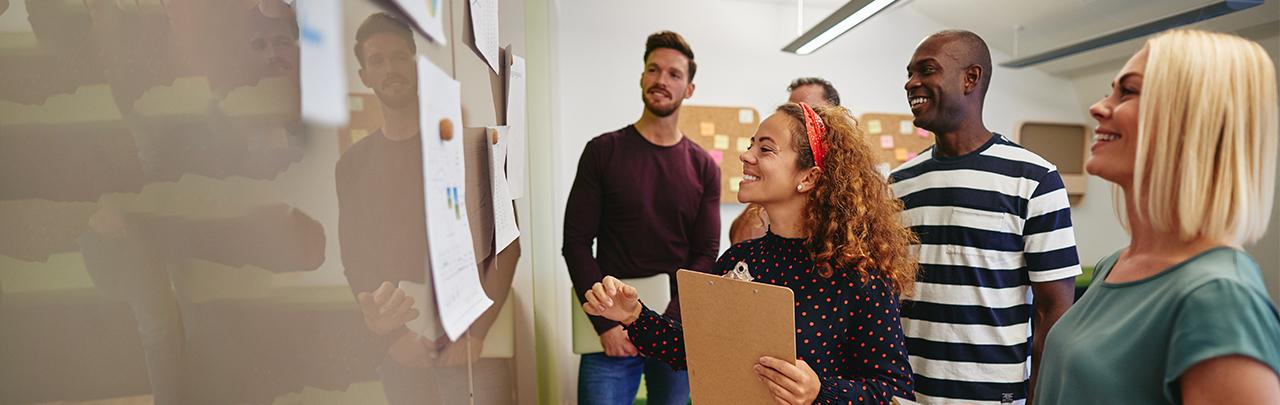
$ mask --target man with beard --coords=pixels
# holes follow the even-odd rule
[[[944,31],[931,35],[919,44],[907,68],[908,76],[905,88],[915,125],[935,133],[935,145],[895,169],[891,175],[892,189],[904,205],[903,220],[921,239],[916,247],[921,273],[913,295],[902,303],[902,321],[918,401],[925,404],[1029,404],[1045,334],[1072,303],[1075,276],[1081,274],[1072,227],[1068,199],[1061,177],[1053,164],[985,127],[982,114],[984,98],[991,81],[992,67],[990,53],[983,39],[969,31]]]
[[[696,69],[693,52],[679,34],[665,30],[648,36],[640,85],[645,108],[639,120],[632,125],[596,137],[585,146],[566,207],[563,251],[578,299],[605,275],[625,279],[670,274],[672,285],[672,300],[666,314],[678,317],[674,272],[681,268],[709,272],[718,253],[719,231],[720,169],[709,154],[679,131],[677,124],[682,101],[693,95]],[[593,316],[591,320],[599,336],[605,353],[584,354],[580,361],[578,397],[582,404],[630,404],[635,397],[642,371],[646,378],[650,404],[685,404],[689,396],[687,372],[676,372],[660,361],[642,359],[619,323]],[[593,241],[598,243],[595,256],[592,251]]]
[[[397,286],[403,280],[425,285],[427,262],[419,108],[414,38],[408,26],[388,14],[378,13],[370,16],[358,27],[354,49],[360,68],[358,73],[362,83],[372,89],[380,102],[384,125],[355,143],[341,156],[336,168],[336,182],[339,207],[339,241],[344,272],[356,297],[372,342],[388,355],[379,369],[388,402],[392,404],[450,403],[439,396],[465,391],[442,384],[457,384],[454,374],[433,368],[438,354],[447,342],[443,337],[423,337],[404,326],[408,321],[435,314],[420,314],[413,307],[414,300]]]

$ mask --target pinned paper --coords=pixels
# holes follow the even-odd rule
[[[892,135],[880,135],[880,147],[883,149],[894,149],[894,139]]]
[[[730,178],[729,185],[730,191],[735,192],[739,191],[740,185],[741,180],[742,182],[742,177],[735,176]]]
[[[747,151],[750,147],[751,142],[749,138],[739,137],[741,138],[737,138],[737,149],[739,152],[743,152]]]
[[[918,156],[918,153],[916,152],[908,152],[907,156],[907,160],[913,159]]]
[[[707,151],[715,162],[717,166],[721,165],[723,158],[723,150],[711,150]]]
[[[524,58],[510,53],[509,45],[507,55],[511,56],[512,63],[507,66],[507,89],[506,124],[510,128],[508,135],[511,141],[508,146],[508,156],[507,171],[511,197],[515,199],[523,198],[527,177],[526,165],[527,153],[527,123],[525,63]]]
[[[930,136],[929,132],[921,128],[917,128],[915,132],[917,136],[924,138],[926,138]]]
[[[351,129],[349,133],[351,143],[353,144],[359,141],[368,135],[368,131],[363,129]]]
[[[502,251],[519,237],[519,231],[511,196],[510,188],[506,172],[510,142],[509,127],[503,126],[499,127],[490,127],[487,132],[497,138],[485,143],[490,147],[491,203],[493,208],[495,236],[495,251]]]
[[[417,26],[421,28],[432,42],[443,45],[447,44],[444,31],[443,17],[443,1],[435,0],[428,1],[418,0],[394,0],[394,3],[408,15]]]
[[[348,103],[350,107],[350,111],[357,112],[364,111],[365,107],[363,98],[358,96],[349,96]]]
[[[433,282],[442,326],[449,338],[456,341],[493,302],[483,290],[476,264],[473,240],[466,207],[464,154],[461,133],[461,85],[424,56],[418,56],[419,94],[425,95],[419,107],[423,155],[424,198],[426,209],[427,236],[430,267],[427,271]]]
[[[301,100],[301,112],[304,120],[335,127],[346,125],[349,120],[349,114],[346,73],[343,61],[344,49],[342,15],[342,2],[335,0],[301,1],[296,8],[299,33]]]
[[[500,48],[499,39],[499,8],[497,0],[470,0],[470,10],[474,42],[481,55],[494,73],[500,73],[498,56]]]
[[[905,135],[909,135],[913,133],[914,126],[912,122],[907,120],[900,120],[899,123],[899,133]]]
[[[710,136],[715,135],[715,124],[711,122],[702,122],[700,125],[700,134],[704,136]]]
[[[899,162],[905,162],[908,158],[908,151],[904,148],[895,148],[894,153],[895,159]]]
[[[714,136],[714,148],[718,150],[725,150],[729,148],[729,137],[725,135],[718,134]]]
[[[882,128],[880,120],[876,120],[868,120],[867,124],[869,133],[874,134],[879,134],[882,132]]]
[[[749,109],[740,109],[738,113],[738,120],[740,124],[749,124],[753,123],[755,119],[755,115],[753,110]]]

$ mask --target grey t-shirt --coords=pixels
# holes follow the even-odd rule
[[[1100,262],[1089,290],[1054,326],[1047,337],[1035,393],[1035,402],[1047,404],[1181,404],[1178,378],[1194,365],[1215,357],[1239,355],[1255,359],[1280,374],[1280,316],[1264,289],[1264,283],[1258,266],[1247,253],[1229,248],[1214,248],[1147,279],[1123,283],[1106,283],[1106,278],[1120,255],[1116,253]]]

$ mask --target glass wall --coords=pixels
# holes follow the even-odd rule
[[[299,30],[291,0],[0,0],[0,227],[0,404],[435,404],[516,402],[515,324],[511,288],[520,248],[493,249],[492,234],[477,233],[477,270],[487,295],[495,302],[460,339],[440,335],[430,280],[423,205],[422,152],[418,131],[416,55],[424,54],[453,74],[456,55],[468,52],[458,20],[466,17],[464,0],[445,5],[447,27],[454,42],[444,48],[411,31],[386,2],[342,1],[351,123],[339,129],[310,125],[300,117]],[[463,104],[467,126],[495,125],[495,117]],[[494,98],[491,83],[463,80],[464,92]]]

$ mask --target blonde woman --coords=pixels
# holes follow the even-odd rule
[[[1280,404],[1280,322],[1275,305],[1267,297],[1258,265],[1240,248],[1259,239],[1268,225],[1274,192],[1277,145],[1277,85],[1274,67],[1265,51],[1256,43],[1231,35],[1181,29],[1158,35],[1129,60],[1112,85],[1112,93],[1089,109],[1098,124],[1087,171],[1118,185],[1124,196],[1122,216],[1132,240],[1127,247],[1100,262],[1090,289],[1056,324],[1048,336],[1034,400],[1041,404]]]

